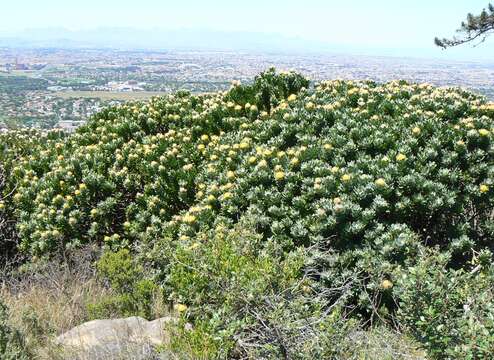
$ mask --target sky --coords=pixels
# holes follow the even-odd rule
[[[234,32],[251,32],[280,34],[284,36],[347,47],[365,52],[402,54],[407,56],[420,55],[455,58],[494,59],[494,37],[475,49],[468,45],[461,49],[448,50],[446,54],[433,46],[434,36],[452,36],[468,12],[478,13],[488,4],[488,0],[248,0],[181,0],[177,1],[161,0],[30,0],[14,1],[2,0],[0,6],[2,17],[0,24],[0,35],[12,35],[26,29],[49,28],[66,28],[72,30],[84,30],[105,27],[129,27],[143,29],[161,28],[166,29],[204,29]]]

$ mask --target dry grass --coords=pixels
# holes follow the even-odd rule
[[[112,295],[112,291],[96,278],[94,262],[100,257],[100,251],[96,248],[86,248],[62,259],[45,262],[41,261],[19,268],[14,265],[5,267],[0,273],[0,297],[3,303],[8,307],[10,315],[9,321],[13,327],[21,331],[26,337],[26,342],[30,351],[35,354],[36,359],[67,359],[66,355],[62,354],[52,341],[55,337],[87,321],[92,320],[88,311],[88,305],[97,303]],[[168,307],[161,296],[156,296],[153,306],[153,313],[157,318],[168,314]],[[121,317],[120,314],[109,314],[109,317]]]
[[[54,358],[46,346],[52,338],[88,320],[87,305],[98,301],[109,295],[110,291],[97,281],[93,268],[92,263],[97,253],[94,249],[86,249],[71,257],[68,262],[55,261],[30,265],[28,268],[12,270],[4,270],[1,278],[0,295],[2,300],[9,309],[10,315],[10,323],[25,334],[28,347],[42,359]]]

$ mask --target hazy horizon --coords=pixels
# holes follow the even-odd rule
[[[309,0],[304,3],[276,0],[266,3],[256,0],[245,3],[236,3],[220,0],[205,2],[186,0],[179,2],[169,1],[141,0],[138,5],[128,0],[99,2],[95,0],[89,0],[82,3],[69,3],[58,0],[48,0],[41,2],[27,0],[23,2],[10,2],[2,5],[3,13],[8,14],[0,25],[0,46],[59,44],[63,46],[102,46],[125,49],[146,48],[152,49],[185,48],[204,50],[248,50],[298,52],[310,51],[358,54],[378,56],[398,56],[452,60],[491,61],[494,57],[494,40],[490,39],[480,46],[474,47],[470,45],[444,51],[432,44],[435,36],[451,37],[468,12],[478,13],[488,4],[484,0],[454,1],[439,0],[434,2],[420,0],[405,3],[388,0],[381,0],[370,3],[363,0],[336,1]]]

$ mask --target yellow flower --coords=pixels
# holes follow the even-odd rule
[[[231,196],[233,196],[231,192],[226,192],[222,195],[222,199],[225,200],[227,200],[231,198],[233,197]]]
[[[81,191],[86,189],[87,188],[86,184],[82,183],[80,184],[79,185],[79,190],[81,190]]]
[[[315,108],[315,104],[312,102],[308,102],[305,106],[306,109],[309,110],[313,110]]]
[[[407,156],[401,153],[397,154],[399,155],[396,155],[396,160],[399,161],[403,161],[407,159]]]
[[[337,174],[335,173],[339,172],[340,168],[338,166],[334,166],[331,168],[331,172],[334,174]]]
[[[483,129],[479,129],[478,131],[481,136],[489,136],[490,132],[489,130],[482,128]]]
[[[4,210],[5,209],[5,205],[4,202],[0,202],[0,210]]]
[[[421,133],[421,129],[419,127],[415,127],[412,129],[412,133],[415,135],[419,135]]]
[[[235,173],[232,171],[228,171],[226,176],[227,176],[228,179],[234,179],[235,177]]]
[[[487,193],[489,190],[489,186],[485,184],[481,184],[483,185],[480,185],[479,189],[481,193]]]
[[[256,161],[256,157],[254,156],[250,156],[252,157],[249,157],[248,161],[250,164],[254,164]]]
[[[213,195],[209,195],[207,199],[209,202],[214,202],[216,199],[217,198]]]
[[[324,144],[324,148],[325,150],[329,150],[333,149],[333,148],[332,144],[326,143],[328,144]]]
[[[190,224],[194,223],[196,221],[196,217],[195,216],[190,214],[186,214],[182,219],[184,223]]]
[[[198,242],[196,242],[192,244],[189,248],[189,250],[193,250],[199,247],[200,245],[200,243]]]
[[[378,186],[382,187],[386,186],[386,183],[384,179],[382,178],[380,178],[376,180],[375,183]]]
[[[391,289],[393,287],[393,283],[389,280],[386,279],[381,282],[381,287],[385,290]]]
[[[347,182],[351,180],[351,175],[349,174],[344,174],[341,178],[341,179],[343,182]]]
[[[242,149],[248,149],[250,146],[248,142],[242,142],[239,144],[239,148]]]
[[[298,164],[299,163],[299,159],[297,158],[293,158],[290,162],[290,164],[294,166]]]
[[[333,199],[333,203],[336,205],[341,204],[342,201],[341,198],[337,197]]]
[[[279,181],[283,180],[285,177],[285,173],[282,171],[276,171],[274,175],[276,180]]]
[[[292,102],[296,100],[297,98],[297,96],[295,94],[291,94],[288,98],[287,100],[290,102]]]
[[[201,136],[201,140],[204,141],[208,141],[209,140],[209,136],[206,134],[205,134]]]
[[[181,313],[182,312],[186,311],[187,310],[187,306],[184,304],[175,304],[174,307],[175,310]]]
[[[203,144],[199,144],[197,147],[198,150],[203,151],[205,149],[205,145]]]

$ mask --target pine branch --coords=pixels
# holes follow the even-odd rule
[[[436,46],[442,47],[444,49],[472,42],[476,40],[481,40],[475,46],[484,42],[490,33],[494,31],[494,5],[489,3],[487,10],[483,9],[480,15],[467,14],[467,20],[461,23],[461,27],[456,31],[462,35],[462,36],[449,39],[445,38],[441,39],[436,37],[434,41]]]

